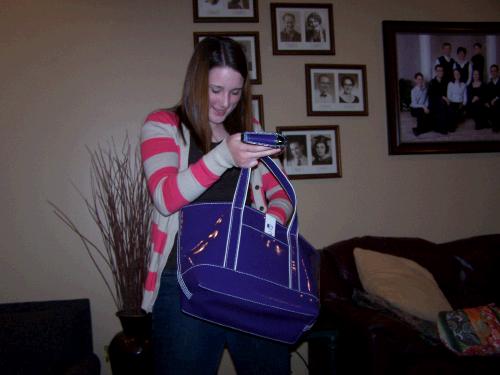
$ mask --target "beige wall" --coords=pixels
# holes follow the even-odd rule
[[[340,126],[343,178],[293,181],[298,192],[302,233],[317,247],[358,235],[422,236],[435,242],[500,231],[500,154],[473,154],[389,156],[387,149],[384,78],[381,20],[470,21],[498,21],[500,6],[498,0],[455,1],[413,0],[335,0],[334,5],[336,56],[272,56],[269,1],[259,0],[260,20],[259,24],[193,24],[191,1],[157,0],[0,0],[0,6],[0,247],[0,302],[81,297],[91,298],[96,351],[102,356],[103,348],[119,328],[114,306],[90,260],[78,240],[56,219],[45,200],[52,200],[71,213],[83,230],[97,238],[97,234],[71,184],[75,183],[84,193],[88,192],[88,158],[85,146],[93,147],[111,137],[122,139],[126,129],[134,137],[144,117],[151,109],[176,103],[187,61],[192,51],[194,31],[260,31],[262,82],[253,92],[264,95],[265,123],[270,131],[276,126],[336,124]],[[306,117],[304,67],[306,63],[367,64],[369,115],[365,117]]]

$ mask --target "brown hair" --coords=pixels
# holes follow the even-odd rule
[[[209,109],[208,88],[208,79],[209,71],[215,67],[229,67],[240,73],[244,80],[244,84],[240,101],[234,109],[227,117],[224,123],[224,127],[229,134],[252,130],[251,89],[246,57],[239,43],[229,38],[223,37],[207,37],[198,43],[196,47],[187,68],[181,100],[175,109],[181,120],[189,130],[194,141],[206,154],[210,149],[212,132],[209,124],[208,113]],[[182,131],[179,127],[183,139]]]

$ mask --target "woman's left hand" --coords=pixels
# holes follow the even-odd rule
[[[236,166],[243,168],[250,168],[255,167],[258,163],[258,159],[267,156],[271,156],[280,153],[282,149],[249,144],[241,142],[241,133],[237,133],[229,136],[226,139],[227,145]]]

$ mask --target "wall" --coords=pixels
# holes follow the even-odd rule
[[[0,302],[81,297],[91,298],[96,351],[103,357],[103,348],[119,328],[114,306],[91,262],[77,238],[60,223],[46,202],[49,198],[69,212],[84,232],[97,239],[97,234],[71,182],[86,194],[89,190],[87,146],[92,147],[111,138],[122,139],[125,131],[134,139],[146,114],[153,109],[177,102],[187,61],[192,51],[194,31],[260,31],[263,84],[255,87],[255,93],[264,95],[265,125],[271,130],[276,126],[340,124],[343,177],[339,179],[295,180],[294,184],[298,193],[302,233],[318,247],[357,235],[421,236],[434,241],[443,241],[499,231],[500,217],[500,153],[389,156],[387,143],[381,20],[472,21],[498,21],[500,6],[499,0],[477,0],[473,2],[414,0],[338,0],[334,2],[336,56],[272,56],[269,1],[259,1],[260,19],[259,24],[193,24],[191,1],[157,0],[0,0],[0,173],[0,236],[1,240],[0,263]],[[304,63],[367,64],[369,117],[306,117]]]

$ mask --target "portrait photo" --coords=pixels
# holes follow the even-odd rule
[[[316,178],[324,178],[341,177],[340,148],[339,127],[336,125],[325,125],[323,126],[299,126],[291,127],[281,126],[277,127],[277,131],[285,136],[287,140],[287,145],[284,152],[281,157],[285,171],[291,179]]]
[[[467,23],[384,21],[383,26],[386,91],[389,144],[389,154],[428,153],[482,152],[500,151],[500,99],[500,85],[498,67],[500,60],[500,22]]]
[[[333,15],[333,6],[329,4],[271,3],[271,13],[273,40],[273,54],[277,55],[296,54],[308,55],[309,54],[334,54]]]
[[[258,0],[193,0],[193,20],[198,23],[205,22],[258,22]]]
[[[248,70],[250,77],[250,82],[253,84],[261,84],[262,82],[261,73],[259,33],[257,32],[194,32],[194,43],[195,45],[206,37],[211,36],[221,36],[228,37],[236,41],[240,44],[247,59]]]
[[[335,85],[334,81],[335,77],[333,73],[325,72],[317,72],[312,75],[314,87],[313,91],[314,91],[313,105],[316,110],[331,110],[335,102]]]
[[[311,116],[346,115],[368,115],[366,80],[366,67],[363,65],[336,65],[314,64],[305,64],[306,73],[307,114]]]

